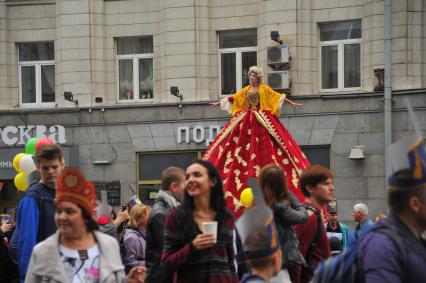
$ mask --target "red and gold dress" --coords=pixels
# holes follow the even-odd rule
[[[308,160],[292,137],[278,119],[281,106],[284,101],[285,95],[274,91],[269,86],[261,84],[258,92],[249,93],[250,85],[244,88],[231,97],[222,99],[221,104],[222,109],[227,109],[233,116],[210,145],[202,159],[211,161],[217,168],[221,174],[224,185],[226,201],[228,206],[238,217],[243,211],[243,205],[240,201],[240,194],[247,186],[248,177],[258,177],[261,167],[271,163],[275,163],[282,167],[286,175],[288,187],[299,199],[303,201],[303,195],[299,187],[299,178],[303,169],[309,165]]]

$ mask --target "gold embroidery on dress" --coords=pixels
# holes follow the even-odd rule
[[[238,139],[240,139],[238,137],[234,137],[233,140],[235,143],[238,143]]]
[[[298,174],[297,176],[296,171],[293,167],[292,172],[292,182],[295,188],[296,187],[298,186]]]
[[[225,174],[229,172],[229,169],[227,167],[232,161],[233,160],[232,157],[231,151],[228,151],[226,156],[226,160],[225,162],[223,171],[224,173]]]
[[[250,143],[247,144],[245,149],[248,151],[250,148]]]
[[[256,177],[258,177],[260,172],[260,168],[259,165],[255,165],[253,168],[255,169],[255,173]]]
[[[234,169],[234,174],[238,177],[240,174],[240,170],[236,169],[235,171]]]
[[[238,115],[233,117],[230,121],[229,126],[223,129],[218,137],[216,137],[214,144],[212,144],[210,148],[205,154],[203,158],[205,160],[209,160],[210,156],[212,153],[216,148],[232,131],[235,127],[245,116],[247,112],[240,112]],[[228,143],[225,145],[229,145]]]
[[[247,166],[247,162],[240,156],[239,156],[241,149],[241,147],[239,147],[235,150],[235,154],[234,155],[237,159],[238,164],[242,164],[245,168]]]
[[[282,151],[279,149],[277,149],[277,152],[279,156],[282,156]]]
[[[223,151],[224,150],[222,146],[219,146],[219,154],[218,158],[219,160],[222,155]]]
[[[248,129],[247,134],[250,135],[251,135],[251,129]]]
[[[276,131],[268,117],[267,117],[263,111],[256,111],[252,113],[254,113],[256,117],[260,124],[261,124],[267,129],[270,134],[277,142],[278,146],[282,149],[283,149],[291,163],[296,170],[297,174],[300,176],[302,172],[295,163],[291,156],[287,150],[285,145]]]
[[[258,105],[260,100],[260,96],[258,91],[254,92],[247,92],[246,96],[245,96],[247,100],[253,109],[257,109],[257,105]]]
[[[237,210],[242,206],[244,205],[231,193],[229,192],[231,191],[226,191],[225,194],[225,198],[230,197],[232,198],[232,200],[235,210]]]
[[[256,158],[256,154],[253,153],[250,158],[250,160],[254,160]]]
[[[237,177],[235,177],[236,188],[238,192],[241,188],[242,186],[242,184],[239,178]]]
[[[289,164],[289,163],[288,159],[284,159],[282,161],[284,165],[285,163],[285,165]]]

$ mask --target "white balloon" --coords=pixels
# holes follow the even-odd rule
[[[32,155],[26,154],[20,161],[19,165],[22,170],[28,175],[32,173],[32,172],[36,170],[36,167]]]

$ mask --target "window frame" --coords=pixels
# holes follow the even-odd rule
[[[218,57],[219,75],[218,73],[219,79],[219,86],[218,91],[220,95],[220,97],[227,97],[234,94],[235,93],[227,94],[222,94],[222,72],[221,55],[224,54],[235,53],[236,55],[236,91],[238,91],[243,88],[242,83],[242,53],[247,52],[256,52],[256,57],[258,54],[258,47],[256,46],[251,46],[247,47],[227,48],[219,48]]]
[[[41,66],[51,66],[55,67],[55,60],[30,61],[19,61],[19,53],[18,54],[18,70],[19,92],[19,103],[20,107],[25,108],[34,108],[35,106],[42,107],[55,107],[57,102],[56,101],[56,79],[55,82],[55,87],[54,85],[55,93],[55,102],[42,102],[42,97]],[[21,74],[23,66],[34,66],[35,68],[36,95],[36,103],[23,103],[22,84],[22,74]],[[17,51],[19,52],[19,46]]]
[[[362,89],[362,57],[361,59],[362,51],[362,37],[360,38],[339,40],[325,41],[320,41],[319,44],[319,77],[320,91],[324,93],[330,92],[351,91],[356,91]],[[360,48],[360,87],[344,87],[344,46],[347,44],[359,44]],[[337,70],[338,68],[337,74],[338,76],[337,83],[338,81],[337,88],[328,88],[324,89],[322,83],[322,65],[323,61],[322,54],[322,46],[338,46],[338,56]]]
[[[147,99],[143,99],[139,98],[139,59],[152,59],[152,67],[154,71],[154,53],[145,53],[133,54],[117,55],[118,51],[117,42],[120,38],[116,38],[116,80],[117,84],[116,88],[117,100],[118,103],[139,103],[143,102],[148,103],[152,103],[154,100],[154,93],[155,95],[154,87],[155,75],[153,71],[152,77],[152,81],[153,89],[152,98]],[[128,60],[132,58],[133,68],[133,99],[125,100],[127,99],[120,99],[120,85],[119,60]]]
[[[200,159],[206,150],[201,149],[190,149],[188,150],[184,150],[178,151],[174,150],[168,151],[156,151],[136,152],[136,171],[137,181],[136,179],[137,194],[141,199],[149,204],[153,203],[158,191],[151,190],[150,192],[148,189],[148,199],[143,200],[143,196],[146,192],[143,186],[156,186],[161,187],[161,179],[142,179],[140,169],[142,165],[143,160],[143,156],[151,155],[155,155],[159,156],[160,155],[164,156],[170,154],[193,154],[197,156],[193,160]],[[163,170],[170,166],[177,166],[175,165],[169,165],[165,166]]]

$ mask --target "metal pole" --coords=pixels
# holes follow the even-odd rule
[[[391,66],[392,68],[391,59],[391,45],[392,11],[392,0],[384,0],[384,69],[385,67],[384,76],[384,131],[385,153],[385,167],[386,181],[391,174],[390,169],[389,155],[387,150],[388,146],[392,143],[392,101],[392,79]]]

